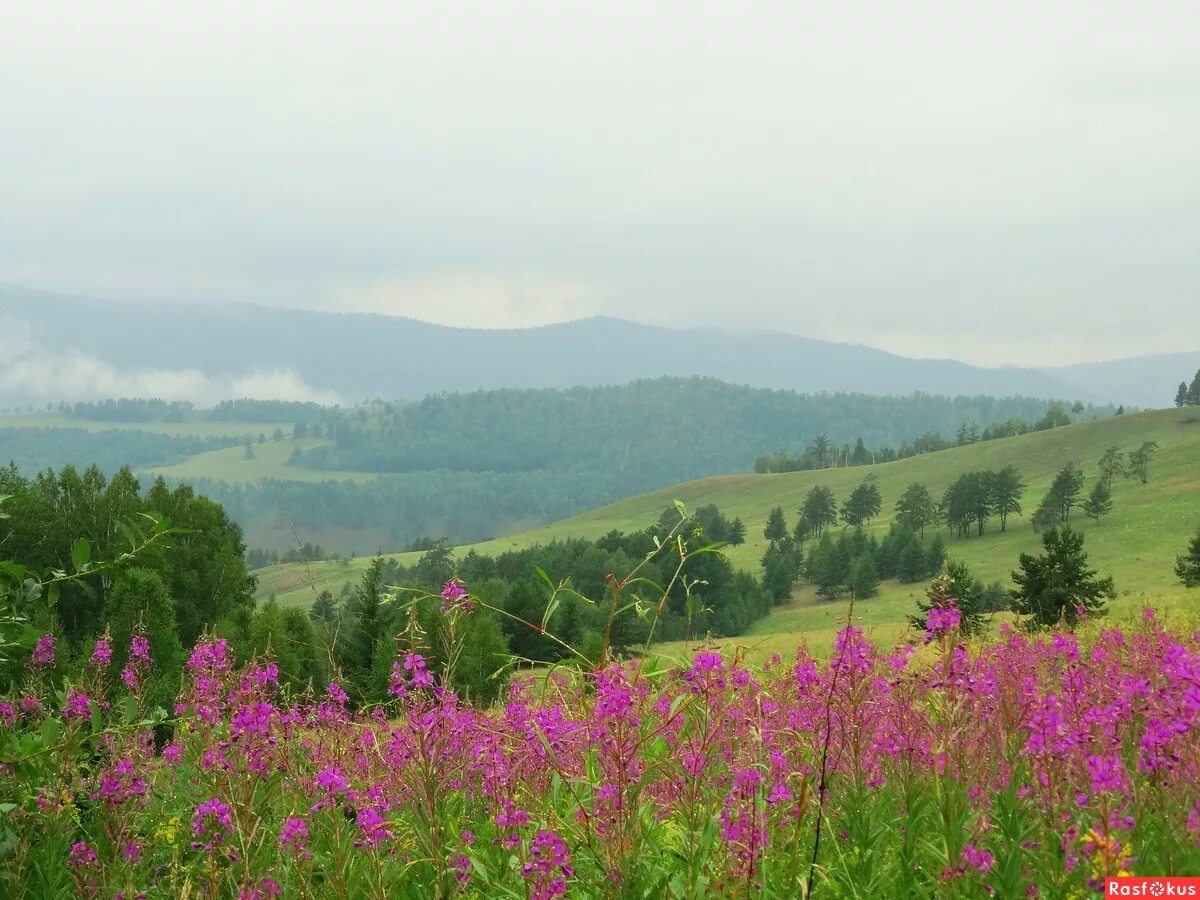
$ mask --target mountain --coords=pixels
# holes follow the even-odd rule
[[[853,391],[877,394],[1012,395],[1100,402],[1110,399],[1082,378],[1073,384],[1054,374],[1023,368],[980,368],[949,359],[911,359],[866,346],[816,340],[775,331],[730,331],[660,328],[602,316],[530,329],[498,330],[452,328],[399,317],[321,312],[240,304],[117,303],[0,286],[0,330],[16,336],[0,366],[0,404],[150,394],[207,403],[233,395],[303,399],[415,398],[431,393],[498,387],[560,387],[626,383],[638,378],[671,375],[705,375],[750,386],[794,389],[804,392]]]
[[[1189,384],[1200,369],[1200,351],[1149,355],[1103,362],[1087,363],[1044,369],[1046,373],[1078,390],[1096,394],[1117,403],[1147,408],[1161,408],[1172,404],[1179,383],[1183,381]]]

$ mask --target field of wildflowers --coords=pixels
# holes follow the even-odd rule
[[[112,646],[102,639],[78,684],[49,684],[56,647],[48,635],[33,650],[20,691],[0,703],[0,891],[8,896],[157,897],[762,897],[1089,896],[1109,874],[1200,874],[1200,634],[1162,626],[1151,611],[1126,631],[1092,621],[1074,632],[1027,635],[1003,627],[999,638],[961,642],[952,606],[930,617],[925,643],[884,651],[851,626],[841,631],[829,662],[817,663],[806,650],[756,669],[706,650],[673,668],[642,657],[513,681],[504,700],[489,709],[467,705],[442,686],[446,673],[430,671],[419,648],[400,638],[387,705],[354,711],[336,682],[317,695],[285,696],[269,658],[236,663],[223,640],[205,639],[190,654],[182,695],[169,716],[144,709],[141,688],[153,670],[153,648],[136,635],[123,671],[110,671]],[[470,615],[471,598],[459,585],[444,591],[445,615]]]

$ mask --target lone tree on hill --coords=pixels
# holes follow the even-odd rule
[[[1096,482],[1088,498],[1083,501],[1081,505],[1085,514],[1094,519],[1098,525],[1100,517],[1111,512],[1112,506],[1111,492],[1104,481],[1100,480]]]
[[[1199,526],[1189,545],[1188,552],[1184,555],[1177,557],[1176,561],[1175,572],[1182,583],[1188,588],[1200,587],[1200,528]]]
[[[1126,473],[1129,478],[1137,477],[1143,485],[1148,482],[1148,467],[1152,457],[1158,447],[1157,441],[1146,441],[1136,450],[1131,452],[1129,456],[1129,466]]]
[[[1182,407],[1188,404],[1188,386],[1186,382],[1181,381],[1178,387],[1174,402],[1176,407]]]
[[[1067,527],[1052,528],[1043,535],[1044,552],[1040,555],[1021,554],[1019,558],[1020,570],[1011,574],[1016,587],[1012,591],[1012,610],[1019,616],[1028,617],[1031,626],[1052,627],[1061,621],[1072,627],[1076,625],[1080,612],[1103,613],[1106,600],[1115,599],[1116,594],[1112,577],[1096,578],[1096,570],[1089,569],[1083,534]]]

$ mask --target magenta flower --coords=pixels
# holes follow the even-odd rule
[[[53,634],[45,634],[36,642],[31,655],[30,664],[35,669],[42,669],[54,667],[56,655],[56,643]]]
[[[197,806],[192,821],[192,828],[195,839],[191,849],[211,852],[232,834],[233,825],[230,807],[218,798],[215,797]]]
[[[97,868],[99,864],[96,852],[90,845],[81,841],[73,844],[68,853],[68,865],[74,870]]]
[[[289,817],[284,822],[279,834],[279,843],[282,848],[296,855],[311,856],[307,848],[309,834],[304,820],[297,817]]]
[[[90,700],[86,693],[76,688],[71,688],[68,692],[63,706],[62,713],[64,719],[89,719],[92,713]]]
[[[567,846],[557,833],[543,829],[538,831],[530,846],[529,859],[522,867],[522,875],[530,884],[530,897],[534,900],[548,900],[565,895],[567,886],[565,881],[574,875],[571,863],[571,855]]]
[[[373,849],[379,847],[384,840],[393,838],[392,832],[386,828],[385,819],[373,807],[364,807],[357,812],[357,823],[363,834],[362,838],[355,841],[356,846],[365,846]]]
[[[935,607],[929,610],[926,621],[926,636],[928,641],[947,633],[959,625],[962,616],[955,606]]]
[[[452,580],[445,583],[440,595],[442,601],[439,608],[440,612],[444,614],[454,609],[460,609],[469,614],[474,612],[475,606],[470,600],[467,590],[456,580]]]
[[[111,643],[107,636],[101,636],[97,641],[92,655],[89,662],[89,666],[96,669],[104,669],[110,664],[112,651]]]

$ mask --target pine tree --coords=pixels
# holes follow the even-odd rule
[[[1129,454],[1129,465],[1126,475],[1131,478],[1136,477],[1145,485],[1148,480],[1148,466],[1158,446],[1157,441],[1147,441],[1142,443],[1138,449]]]
[[[1044,552],[1040,555],[1021,554],[1019,558],[1020,570],[1011,574],[1016,587],[1012,592],[1013,600],[1012,610],[1018,615],[1029,617],[1030,623],[1036,626],[1051,627],[1062,621],[1073,628],[1081,610],[1094,613],[1103,613],[1106,599],[1116,599],[1112,577],[1096,578],[1096,570],[1087,568],[1088,558],[1083,548],[1084,542],[1083,534],[1067,527],[1052,528],[1043,535]]]
[[[897,561],[897,577],[903,583],[912,583],[925,578],[929,570],[929,555],[922,543],[914,536],[910,536],[910,540],[900,549]]]
[[[855,558],[852,563],[851,567],[850,588],[855,599],[865,599],[875,596],[878,592],[879,579],[873,556],[869,551]]]
[[[1007,519],[1010,514],[1022,514],[1020,500],[1026,485],[1016,467],[1011,464],[990,475],[989,485],[990,503],[992,511],[1000,517],[1002,532],[1006,531]]]
[[[835,600],[840,594],[844,580],[836,547],[829,533],[825,532],[811,550],[807,567],[809,578],[816,586],[818,596],[827,600]]]
[[[923,484],[914,482],[908,486],[895,507],[896,519],[899,524],[910,531],[918,533],[923,537],[925,528],[936,521],[936,505],[927,487]]]
[[[926,592],[927,601],[917,600],[918,615],[908,617],[911,625],[925,632],[928,613],[934,607],[945,608],[953,604],[960,613],[959,631],[964,637],[982,633],[987,625],[985,614],[984,590],[966,564],[956,560],[946,560]]]
[[[1098,480],[1094,486],[1088,498],[1084,500],[1081,506],[1086,515],[1094,519],[1098,525],[1100,517],[1111,512],[1112,506],[1111,493],[1106,483],[1102,480]]]
[[[764,537],[773,545],[777,544],[788,536],[788,529],[782,508],[776,505],[770,512],[763,533]]]
[[[871,475],[855,488],[843,505],[842,516],[847,525],[858,527],[869,522],[880,511],[882,499],[877,485],[875,476]]]
[[[1124,464],[1124,455],[1118,445],[1112,445],[1105,450],[1099,461],[1098,466],[1101,481],[1110,489],[1115,475],[1123,470]]]
[[[1200,527],[1189,544],[1188,552],[1176,559],[1175,573],[1182,583],[1188,588],[1200,587]]]
[[[1182,407],[1188,404],[1188,386],[1186,382],[1181,381],[1178,387],[1174,402],[1176,407]]]
[[[946,558],[946,551],[944,541],[940,533],[935,535],[931,542],[927,558],[927,566],[926,573],[940,571],[942,565]]]
[[[729,528],[728,541],[731,546],[737,546],[745,543],[746,530],[745,525],[739,517],[735,517],[730,523]]]
[[[1188,389],[1187,396],[1187,405],[1196,406],[1200,406],[1200,370],[1198,370]]]
[[[827,526],[834,524],[837,520],[837,508],[836,501],[831,490],[824,486],[814,486],[807,494],[800,514],[810,525],[812,534],[818,537],[822,534]]]

